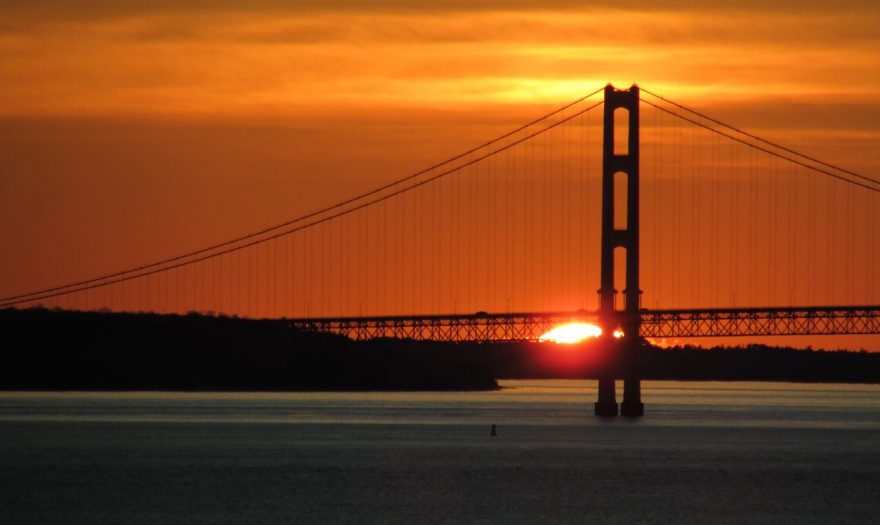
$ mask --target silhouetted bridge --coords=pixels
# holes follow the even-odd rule
[[[617,332],[623,367],[600,378],[596,415],[643,415],[638,371],[626,365],[642,347],[641,338],[668,338],[794,335],[880,334],[880,306],[857,306],[877,301],[878,239],[880,180],[816,159],[732,126],[635,85],[622,91],[608,85],[518,128],[432,166],[328,205],[324,202],[307,213],[266,228],[164,259],[49,288],[41,287],[0,297],[0,308],[44,305],[75,309],[163,312],[224,312],[251,318],[286,318],[292,327],[362,340],[386,338],[456,342],[535,341],[564,323],[587,322],[601,327],[605,339]],[[582,305],[598,280],[598,310],[437,315],[333,316],[327,314],[361,311],[367,313],[499,309],[505,298],[515,311]],[[640,199],[640,104],[653,111],[649,159],[654,171],[644,178],[650,199]],[[603,106],[601,168],[590,163],[590,113]],[[649,283],[651,309],[644,308],[640,278]],[[624,378],[623,403],[616,402],[615,379]],[[601,240],[588,237],[590,221],[601,226]],[[659,305],[709,306],[713,308],[659,309]],[[595,209],[601,193],[601,213],[592,220],[588,211]],[[640,229],[649,231],[649,242],[640,247]],[[776,305],[771,307],[725,308],[729,305]],[[682,302],[682,289],[690,287],[690,301]],[[592,178],[602,187],[584,191]],[[640,272],[641,254],[649,265]],[[690,139],[689,155],[680,147]]]

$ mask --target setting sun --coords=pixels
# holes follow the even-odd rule
[[[598,326],[593,324],[580,322],[572,322],[554,328],[539,337],[540,341],[554,342],[558,343],[569,344],[577,343],[589,338],[599,337],[602,333],[602,329]]]

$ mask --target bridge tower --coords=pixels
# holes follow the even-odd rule
[[[610,83],[604,90],[604,123],[603,146],[601,263],[601,286],[599,290],[599,313],[606,344],[620,348],[621,355],[615,357],[623,364],[624,396],[619,412],[625,416],[641,416],[644,412],[640,391],[640,381],[635,364],[639,347],[640,304],[639,271],[639,89],[635,84],[626,90],[617,90]],[[610,370],[599,380],[598,399],[595,405],[595,414],[599,416],[616,416],[618,412],[615,388],[615,372]],[[625,253],[625,283],[623,309],[618,308],[615,284],[615,249],[622,249]],[[618,110],[627,112],[627,132],[625,140],[615,142],[615,114]],[[624,335],[616,345],[611,332],[619,327]],[[616,202],[625,205],[625,210],[615,210]]]

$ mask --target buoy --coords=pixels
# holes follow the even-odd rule
[[[497,436],[496,430],[496,426],[497,425],[493,424],[491,426],[491,431],[490,435],[493,436]]]

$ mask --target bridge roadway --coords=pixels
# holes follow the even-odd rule
[[[738,336],[866,334],[880,334],[880,306],[814,306],[810,307],[782,307],[705,309],[641,310],[641,336],[649,338],[721,337]],[[538,341],[542,335],[558,325],[571,322],[597,322],[598,312],[582,310],[571,312],[490,313],[410,316],[358,317],[290,319],[291,327],[303,330],[339,334],[355,340],[386,338],[451,342],[501,342]]]

